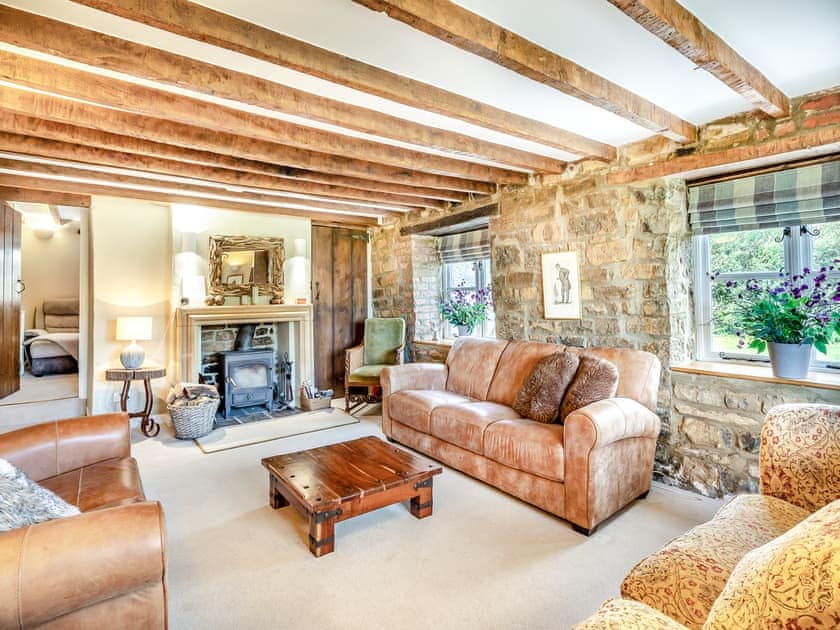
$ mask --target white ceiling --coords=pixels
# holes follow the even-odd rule
[[[490,104],[615,145],[646,138],[650,132],[612,114],[583,103],[347,0],[200,0],[203,4],[317,45]],[[753,108],[748,102],[677,53],[604,0],[457,0],[461,5],[571,59],[696,124]],[[840,85],[840,0],[684,0],[684,4],[790,96]],[[66,0],[2,0],[5,4],[168,50],[327,96],[434,126],[565,159],[574,157],[567,153],[392,102],[90,9]]]

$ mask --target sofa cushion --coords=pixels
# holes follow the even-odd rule
[[[136,459],[128,457],[106,460],[43,480],[41,483],[69,503],[76,506],[83,512],[116,506],[145,500]]]
[[[540,359],[518,393],[512,407],[520,415],[539,422],[548,423],[554,422],[558,419],[561,404],[567,389],[574,378],[580,361],[579,356],[561,351]]]
[[[8,531],[29,525],[67,516],[72,516],[80,513],[78,509],[61,498],[49,489],[40,485],[28,477],[24,472],[4,459],[0,459],[0,531]]]
[[[489,387],[495,373],[498,361],[508,342],[504,340],[463,337],[456,340],[447,357],[448,375],[446,389],[453,392],[479,400],[486,400]]]
[[[701,628],[713,605],[739,561],[750,551],[766,543],[787,531],[809,515],[805,510],[781,500],[763,495],[740,495],[721,508],[713,519],[694,528],[669,543],[662,549],[639,562],[625,578],[621,587],[622,596],[643,602],[690,628]]]
[[[585,620],[574,625],[571,630],[685,630],[683,626],[660,612],[636,601],[624,599],[614,599],[604,602],[595,614]]]
[[[581,354],[579,365],[573,379],[565,392],[560,409],[560,420],[563,421],[570,413],[591,403],[613,397],[617,390],[619,375],[617,368],[611,363],[603,359],[585,354]]]
[[[364,341],[364,364],[369,365],[391,365],[399,363],[398,350],[403,346],[405,339],[405,321],[401,318],[367,318],[365,322]]]
[[[430,433],[430,422],[432,410],[443,405],[454,405],[472,402],[471,398],[445,390],[404,390],[392,394],[388,400],[390,416],[397,421],[425,433]]]
[[[487,427],[484,432],[484,456],[504,465],[554,481],[564,481],[564,460],[563,425],[545,424],[526,419],[497,421]]]
[[[499,359],[496,372],[487,395],[487,400],[505,405],[512,406],[517,395],[533,371],[538,362],[545,357],[566,349],[565,346],[541,342],[512,340],[507,346]]]
[[[521,416],[509,407],[490,402],[483,401],[453,405],[446,405],[435,408],[431,415],[431,434],[436,437],[452,444],[479,454],[483,454],[483,438],[486,427],[495,422],[504,419],[517,419]]]
[[[716,630],[736,628],[837,628],[840,623],[840,524],[840,500],[836,500],[818,511],[781,536],[750,552],[738,563],[724,589],[712,608],[705,628]]]
[[[768,412],[762,431],[759,459],[761,492],[783,499],[813,512],[840,497],[840,406],[796,403],[776,406]]]
[[[349,376],[349,380],[358,383],[368,383],[371,385],[380,385],[380,377],[382,369],[389,366],[382,364],[375,364],[373,365],[366,365],[351,372]]]

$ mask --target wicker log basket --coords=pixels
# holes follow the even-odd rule
[[[172,420],[176,439],[192,439],[204,436],[213,430],[216,411],[220,402],[219,396],[215,389],[205,385],[191,384],[183,384],[178,388],[174,389],[168,398],[168,403],[167,407]]]

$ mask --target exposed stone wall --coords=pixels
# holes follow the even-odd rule
[[[671,423],[675,430],[663,435],[660,441],[654,477],[675,485],[695,490],[708,496],[719,496],[730,493],[758,491],[758,455],[764,415],[775,405],[786,403],[809,402],[840,404],[840,392],[833,390],[675,372],[672,376],[672,394]]]
[[[775,120],[757,112],[739,115],[701,127],[696,143],[682,146],[660,137],[621,147],[614,163],[586,161],[570,165],[563,174],[547,176],[536,186],[504,189],[491,200],[499,203],[499,215],[490,218],[492,273],[497,332],[500,338],[532,339],[576,345],[627,346],[656,353],[664,365],[658,412],[663,422],[655,470],[656,478],[712,496],[756,489],[758,440],[764,411],[777,402],[822,401],[840,404],[840,392],[810,387],[786,386],[735,379],[672,373],[668,366],[692,357],[694,341],[690,238],[687,230],[685,181],[667,175],[807,148],[840,141],[840,90],[793,99],[790,117]],[[374,230],[373,247],[374,309],[378,315],[404,316],[409,323],[409,341],[428,332],[414,324],[432,310],[425,301],[433,284],[422,281],[422,251],[411,236],[400,236],[399,227],[432,221],[446,211],[426,209]],[[540,254],[559,251],[577,251],[580,265],[583,317],[574,321],[548,320],[543,317]],[[430,343],[410,344],[411,360],[444,361],[446,350]],[[464,212],[486,199],[457,209]]]

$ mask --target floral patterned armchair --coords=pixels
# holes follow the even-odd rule
[[[740,495],[723,507],[711,521],[701,524],[641,561],[626,577],[620,590],[624,599],[607,601],[595,615],[575,626],[576,630],[664,628],[838,627],[840,616],[840,516],[840,406],[813,404],[786,404],[769,410],[762,432],[759,460],[760,495]]]

